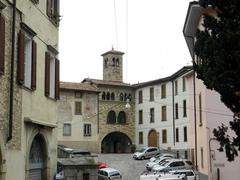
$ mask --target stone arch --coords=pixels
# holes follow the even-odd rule
[[[116,112],[112,110],[108,112],[107,119],[107,123],[111,124],[115,124],[116,122]]]
[[[156,141],[158,141],[157,132],[155,129],[151,129],[148,134],[148,146],[158,147],[156,146],[158,146],[158,142]]]
[[[125,124],[127,120],[126,113],[124,111],[120,111],[118,115],[118,116],[117,120],[119,124]]]
[[[40,168],[41,174],[40,176],[41,180],[48,179],[50,171],[47,169],[49,164],[51,164],[50,162],[49,153],[50,155],[49,148],[49,143],[47,138],[45,134],[40,132],[41,128],[39,127],[33,130],[28,141],[26,155],[27,155],[26,162],[26,171],[25,176],[26,174],[26,179],[28,179],[30,180],[31,172],[32,171],[36,171],[35,168]],[[39,156],[42,156],[42,161],[38,158],[37,158],[32,161],[29,160],[33,157],[30,156],[35,156],[33,152],[32,151],[33,146],[37,146],[36,145],[36,144],[40,145],[42,154]],[[33,161],[37,161],[36,162],[37,165],[35,166]],[[37,152],[36,152],[37,154],[39,153]],[[41,165],[43,167],[40,167]],[[34,143],[35,145],[33,145]],[[37,167],[38,165],[39,167]],[[40,164],[41,163],[43,164]]]
[[[102,139],[101,144],[101,152],[104,153],[131,153],[131,148],[132,142],[128,135],[124,133],[119,131],[117,131],[109,133]]]

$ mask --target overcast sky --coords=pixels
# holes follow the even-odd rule
[[[184,39],[182,31],[188,7],[190,0],[96,0],[71,0],[71,4],[66,0],[61,1],[61,10],[62,19],[60,23],[59,56],[61,63],[61,81],[80,82],[87,77],[91,78],[102,79],[103,73],[102,58],[101,54],[108,51],[112,48],[126,53],[123,57],[124,68],[123,69],[124,81],[131,84],[139,82],[143,82],[164,77],[170,75],[186,65],[191,64],[191,58]]]

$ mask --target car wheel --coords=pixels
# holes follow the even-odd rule
[[[143,156],[142,155],[141,160],[144,160],[146,158]]]

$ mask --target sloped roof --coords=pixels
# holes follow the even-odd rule
[[[136,88],[140,88],[142,87],[154,85],[156,84],[165,83],[165,82],[173,80],[182,75],[193,70],[193,67],[191,66],[185,66],[170,76],[154,80],[140,83],[131,85]]]
[[[83,83],[67,82],[60,82],[60,89],[63,90],[78,90],[85,91],[98,92],[98,91],[97,87],[93,84],[89,83]]]
[[[131,84],[129,84],[119,81],[112,81],[106,80],[94,79],[86,78],[81,82],[83,83],[88,82],[98,85],[104,85],[117,86],[132,87]]]
[[[113,49],[107,52],[102,54],[101,56],[106,56],[104,55],[110,54],[123,55],[125,53],[118,51],[117,51]]]

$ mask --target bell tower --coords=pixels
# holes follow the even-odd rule
[[[118,81],[122,82],[123,80],[123,68],[122,57],[124,53],[119,51],[117,51],[112,48],[112,50],[107,52],[103,54],[102,53],[103,59],[103,80],[112,81]]]

